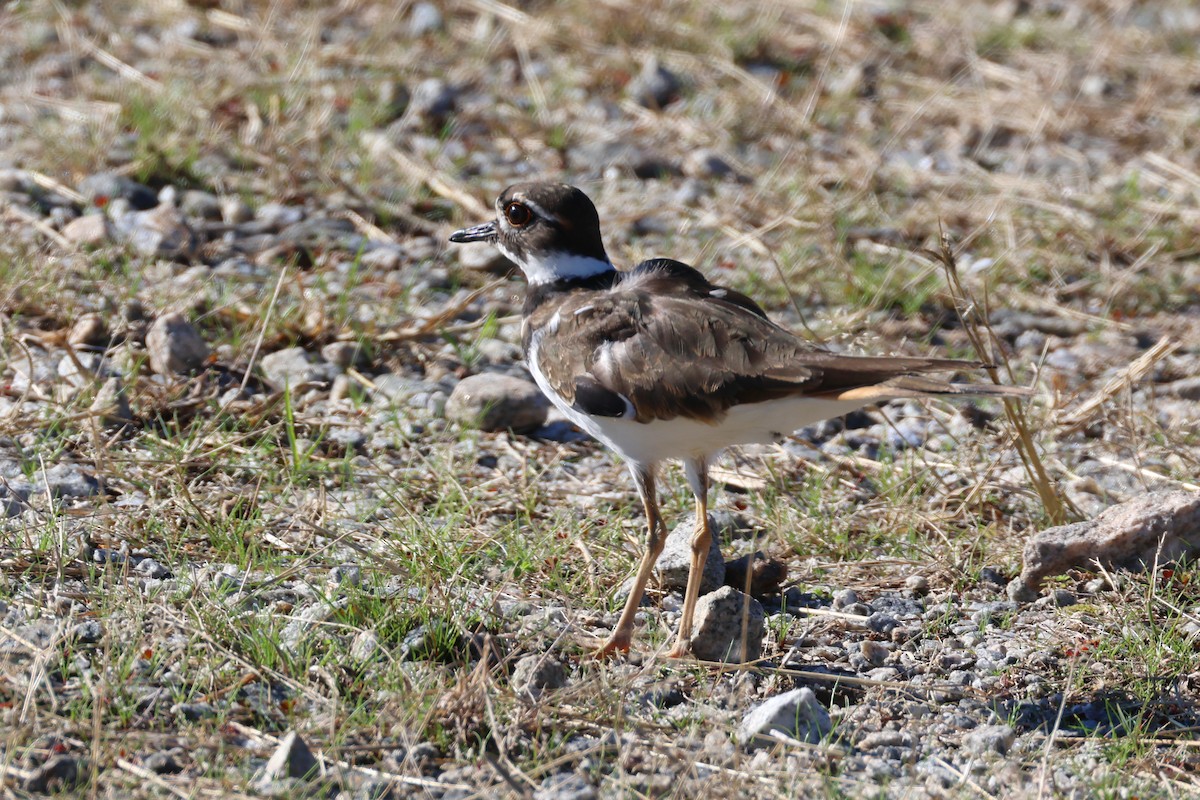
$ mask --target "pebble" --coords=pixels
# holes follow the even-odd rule
[[[321,355],[326,361],[344,370],[353,367],[364,367],[369,361],[367,350],[358,342],[348,341],[334,341],[321,348]]]
[[[248,222],[255,218],[254,210],[243,200],[236,196],[227,196],[220,199],[221,220],[227,224],[240,224]]]
[[[445,406],[446,418],[465,426],[478,428],[485,431],[502,431],[510,429],[518,433],[529,433],[544,424],[551,405],[535,384],[515,377],[490,373],[482,373],[465,378],[455,386]]]
[[[817,699],[811,688],[803,687],[770,698],[746,714],[739,727],[738,740],[746,747],[752,749],[774,746],[778,741],[768,736],[772,732],[780,732],[792,738],[812,744],[817,744],[832,731],[833,724],[828,712]]]
[[[695,518],[687,518],[678,523],[668,534],[656,567],[661,587],[668,590],[682,591],[686,589],[691,567],[691,542],[695,528]],[[724,584],[726,568],[720,547],[719,536],[713,533],[699,589],[701,595],[714,591]],[[709,520],[710,527],[715,531],[715,523],[710,513]]]
[[[23,782],[22,788],[28,792],[39,794],[67,794],[86,783],[89,775],[85,762],[68,755],[57,755],[52,757],[31,772]]]
[[[216,195],[202,190],[189,189],[184,191],[179,203],[179,209],[185,217],[195,218],[214,221],[222,219],[222,210],[221,203]]]
[[[446,82],[438,78],[428,78],[418,83],[413,90],[406,114],[412,115],[429,124],[441,124],[456,109],[458,95],[456,90]]]
[[[84,498],[98,495],[101,491],[101,483],[98,478],[83,471],[80,466],[69,463],[59,463],[35,474],[32,494],[42,496],[48,495],[54,498]]]
[[[102,383],[89,407],[89,412],[99,417],[102,423],[107,426],[120,426],[132,422],[132,412],[122,380],[116,377],[110,377]]]
[[[534,800],[595,800],[599,796],[596,789],[584,776],[574,772],[564,772],[547,776],[533,795]]]
[[[1015,741],[1016,733],[1013,727],[1006,725],[989,725],[975,728],[963,738],[963,743],[966,749],[976,755],[996,754],[1002,756],[1008,753]]]
[[[183,769],[176,757],[179,751],[173,749],[153,752],[142,759],[142,766],[154,773],[161,774],[175,774],[181,772]]]
[[[99,247],[113,238],[113,229],[107,217],[100,213],[92,213],[78,217],[65,224],[60,232],[67,241],[78,246],[89,247]]]
[[[720,178],[736,173],[734,169],[717,151],[700,148],[689,152],[685,158],[683,166],[685,174],[693,178],[703,179]]]
[[[562,664],[553,656],[546,654],[533,654],[522,657],[515,665],[510,681],[511,686],[518,696],[536,701],[546,692],[567,686],[567,674]]]
[[[165,204],[146,211],[136,211],[113,218],[113,229],[117,239],[128,244],[140,254],[152,257],[187,261],[195,256],[199,243],[199,239],[179,210],[170,205]]]
[[[748,590],[753,597],[760,598],[778,593],[788,574],[786,563],[776,558],[769,558],[761,551],[754,552],[726,562],[724,572],[724,583],[734,588],[747,591],[747,577],[749,577]]]
[[[693,630],[690,642],[690,650],[697,658],[708,661],[718,661],[742,663],[760,658],[764,635],[765,612],[758,601],[729,586],[723,586],[715,591],[701,596],[696,604]],[[746,633],[746,651],[742,651],[743,629]]]
[[[832,597],[832,606],[834,610],[844,611],[848,606],[859,604],[859,599],[857,593],[851,589],[840,589],[833,592]]]
[[[357,633],[352,641],[349,650],[350,655],[353,660],[361,664],[372,660],[379,653],[381,644],[377,633],[373,630],[365,629]]]
[[[1054,605],[1058,607],[1066,607],[1076,605],[1079,601],[1075,594],[1069,591],[1061,589],[1055,589],[1052,595]]]
[[[930,590],[930,586],[927,577],[920,575],[912,575],[905,579],[905,587],[915,595],[922,596],[928,594]]]
[[[170,312],[157,318],[146,335],[146,343],[151,369],[158,374],[179,374],[192,372],[202,367],[210,354],[210,349],[196,328],[180,312]]]
[[[883,643],[872,640],[863,640],[860,644],[860,652],[864,659],[873,666],[877,667],[882,665],[888,658],[891,654],[891,648]]]
[[[287,733],[279,743],[256,782],[260,788],[272,782],[286,778],[306,779],[316,776],[320,771],[320,765],[310,749],[296,731],[292,730]]]
[[[642,70],[626,87],[627,94],[638,104],[651,109],[661,109],[677,99],[681,90],[681,80],[676,74],[661,65],[656,58],[651,57],[643,66]]]
[[[150,579],[159,580],[171,577],[171,571],[166,567],[153,558],[141,558],[134,567],[134,572]]]
[[[110,343],[111,334],[104,318],[99,313],[88,313],[79,317],[72,326],[68,335],[68,343],[74,346],[103,347]]]
[[[416,38],[443,30],[444,26],[444,21],[441,13],[437,6],[429,2],[417,2],[411,8],[408,19],[408,32],[411,37]]]
[[[127,200],[133,209],[142,210],[154,208],[158,203],[157,193],[149,187],[125,176],[112,173],[100,173],[85,177],[77,186],[77,190],[93,204],[99,206],[105,206],[113,200],[119,198]]]
[[[312,358],[308,352],[301,347],[292,347],[266,354],[260,360],[260,367],[265,377],[272,385],[282,389],[289,387],[295,387],[310,383],[331,383],[339,371],[335,365]]]

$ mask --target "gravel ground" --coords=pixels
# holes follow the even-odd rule
[[[1096,3],[841,6],[654,4],[355,3],[335,10],[294,3],[126,3],[0,9],[0,674],[3,785],[14,797],[53,791],[93,796],[594,797],[1182,796],[1196,793],[1200,618],[1188,529],[1128,571],[1085,560],[1053,570],[1031,596],[1009,599],[1024,543],[1040,532],[1140,498],[1144,517],[1184,518],[1148,493],[1200,491],[1200,285],[1195,43],[1200,16],[1188,3],[1112,8]],[[501,187],[536,175],[572,181],[594,197],[618,262],[669,253],[764,301],[775,319],[842,351],[971,354],[959,296],[933,252],[947,235],[965,288],[989,313],[991,358],[1038,393],[1023,413],[1051,495],[1039,494],[1001,406],[897,402],[802,430],[781,446],[746,448],[721,460],[714,522],[721,534],[694,662],[661,659],[680,614],[682,584],[667,555],[629,658],[595,662],[588,642],[612,629],[644,525],[623,466],[551,409],[532,384],[518,348],[522,283],[494,250],[445,244],[454,227],[483,220]],[[688,494],[677,475],[663,492],[672,527],[690,530]],[[731,657],[748,626],[750,663]]]

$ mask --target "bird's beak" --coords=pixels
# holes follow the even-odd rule
[[[490,242],[495,240],[497,236],[496,222],[492,221],[465,229],[457,231],[450,235],[449,241],[456,243],[464,243],[480,241],[486,241]]]

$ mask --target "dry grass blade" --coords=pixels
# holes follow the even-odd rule
[[[1057,423],[1067,432],[1075,432],[1087,426],[1102,408],[1106,404],[1127,388],[1141,381],[1159,361],[1179,349],[1183,343],[1169,336],[1164,336],[1152,347],[1112,378],[1090,398],[1075,409],[1064,415]]]
[[[1002,362],[1011,382],[1013,375],[1003,348],[998,346],[998,338],[992,329],[983,308],[964,287],[960,279],[956,261],[948,236],[942,234],[938,251],[923,250],[928,256],[942,262],[957,315],[977,355],[987,366],[987,372],[995,384],[1001,383],[996,366],[997,358]],[[1037,492],[1048,518],[1055,525],[1062,524],[1068,519],[1065,504],[1053,484],[1038,451],[1027,415],[1020,403],[1010,397],[1003,400],[1007,419],[1016,431],[1018,450],[1027,473]]]

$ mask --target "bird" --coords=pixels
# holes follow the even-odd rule
[[[955,383],[927,377],[925,373],[962,371],[986,366],[978,362],[942,358],[849,355],[831,352],[774,323],[755,301],[737,290],[715,284],[690,265],[668,258],[653,258],[619,271],[606,253],[596,206],[580,188],[556,182],[528,182],[511,185],[495,200],[496,219],[451,233],[451,243],[488,242],[521,269],[527,282],[521,329],[527,366],[538,387],[571,422],[619,455],[627,465],[646,513],[647,535],[634,582],[615,627],[596,653],[600,657],[630,650],[635,616],[665,542],[666,527],[657,502],[657,476],[664,461],[680,460],[696,504],[690,563],[679,630],[667,657],[682,658],[688,654],[701,578],[713,535],[708,514],[709,467],[726,447],[779,441],[797,429],[873,404],[898,398],[985,395],[1014,398],[1029,393],[1021,387]]]

